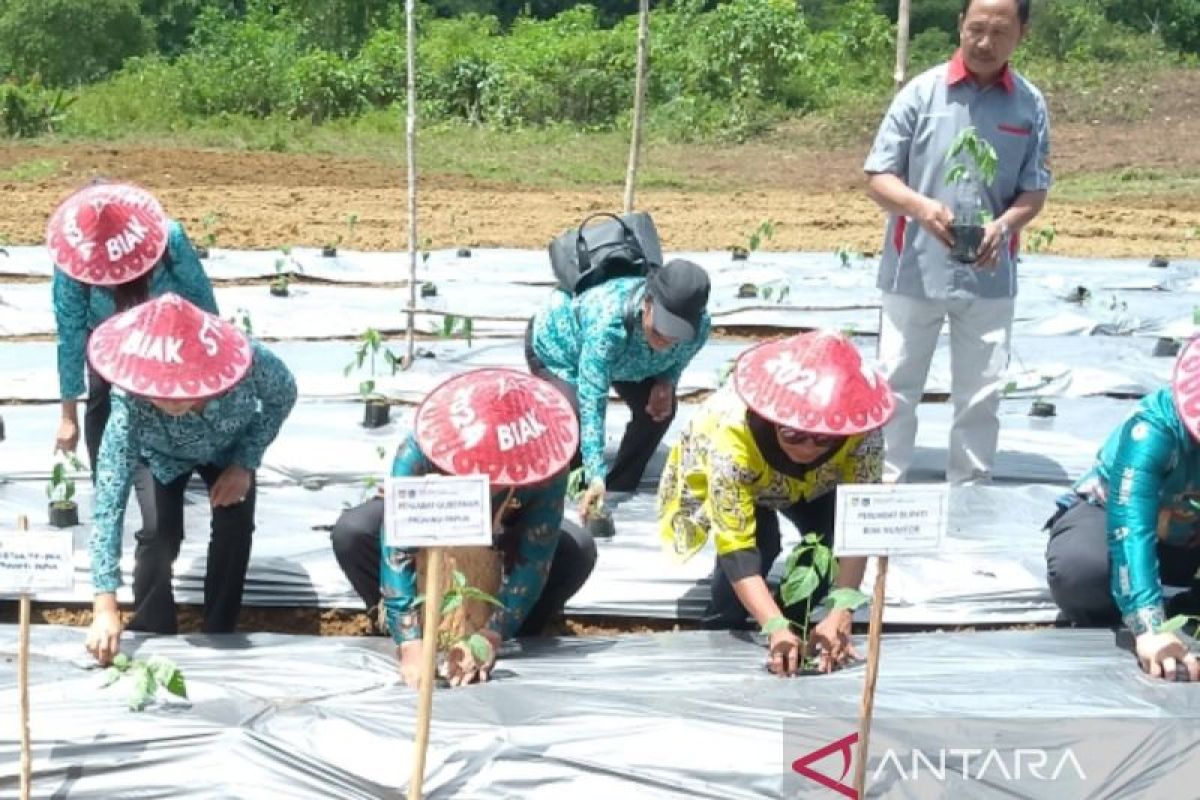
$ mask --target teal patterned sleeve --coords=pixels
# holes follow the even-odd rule
[[[1157,553],[1157,522],[1160,494],[1164,478],[1169,472],[1175,445],[1174,435],[1159,423],[1139,413],[1126,421],[1121,429],[1110,470],[1107,506],[1107,535],[1111,566],[1111,591],[1127,626],[1136,635],[1151,631],[1165,619]]]
[[[296,401],[297,391],[293,375],[279,358],[258,342],[253,342],[253,363],[250,373],[244,380],[252,381],[255,394],[260,404],[260,410],[245,429],[231,461],[251,471],[259,469],[266,448],[273,442]]]
[[[53,272],[51,284],[52,300],[56,323],[57,343],[57,364],[60,398],[64,400],[74,400],[85,392],[84,376],[85,350],[87,335],[89,290],[86,285],[55,268]]]
[[[217,316],[219,312],[212,285],[188,236],[179,222],[172,220],[169,227],[168,250],[172,263],[171,271],[177,285],[176,290],[179,295],[200,308]]]
[[[414,559],[415,552],[408,549],[394,548],[383,545],[381,549],[380,582],[388,630],[396,644],[421,638],[422,632],[418,612],[414,605],[417,595],[417,583]],[[434,467],[421,451],[414,436],[410,433],[397,451],[393,461],[391,473],[392,477],[416,477],[436,472]],[[380,534],[382,542],[385,534],[381,529]]]
[[[121,584],[120,563],[125,509],[128,501],[138,455],[139,415],[137,403],[119,391],[113,391],[111,400],[112,406],[97,458],[93,531],[89,547],[91,556],[93,588],[96,594],[115,592]]]
[[[522,507],[517,511],[516,518],[508,523],[519,537],[517,565],[504,579],[498,598],[503,607],[495,609],[488,626],[504,639],[513,638],[543,591],[560,536],[566,490],[567,476],[565,472],[560,477],[543,488],[525,493]]]
[[[677,345],[678,349],[677,358],[671,368],[660,376],[673,386],[677,386],[683,372],[687,366],[708,340],[711,330],[711,319],[706,311],[702,318],[696,335],[691,341]]]
[[[582,458],[587,482],[603,481],[606,475],[604,455],[606,438],[605,423],[608,394],[613,366],[627,345],[623,316],[623,308],[618,304],[606,302],[587,303],[587,295],[580,305],[582,347],[579,364],[577,394],[580,416]],[[608,299],[618,295],[597,293],[597,300]]]

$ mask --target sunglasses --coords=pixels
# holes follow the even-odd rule
[[[813,433],[784,426],[777,426],[779,437],[784,443],[795,445],[810,443],[814,446],[828,448],[841,443],[846,437],[834,435]]]

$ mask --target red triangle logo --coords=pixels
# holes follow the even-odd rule
[[[858,733],[854,733],[798,758],[792,764],[793,771],[852,800],[858,800],[858,792],[852,787],[842,783],[849,772],[853,757],[853,747],[858,741]],[[842,753],[842,772],[840,777],[836,780],[811,769],[811,765],[837,752]]]

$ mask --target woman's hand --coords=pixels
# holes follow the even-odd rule
[[[94,601],[93,618],[85,644],[87,651],[103,666],[108,666],[119,651],[119,643],[123,628],[118,604],[113,593],[104,593],[96,596]]]
[[[481,683],[487,681],[494,666],[501,641],[499,634],[490,630],[484,630],[477,634],[485,643],[486,653],[475,654],[467,640],[460,641],[451,648],[446,658],[445,675],[452,687],[462,686],[477,682]],[[482,660],[479,656],[485,656]]]
[[[1178,665],[1184,665],[1191,681],[1200,681],[1200,665],[1195,654],[1190,653],[1182,641],[1171,632],[1163,633],[1147,632],[1136,637],[1136,652],[1138,660],[1143,670],[1153,677],[1160,678],[1170,681],[1176,680],[1176,669]]]
[[[419,689],[423,657],[423,640],[415,639],[403,643],[397,647],[397,651],[402,679],[407,686],[414,689]]]

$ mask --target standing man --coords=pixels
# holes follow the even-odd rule
[[[999,382],[1009,359],[1019,233],[1042,210],[1051,181],[1048,165],[1048,114],[1042,94],[1007,63],[1029,28],[1030,0],[965,0],[959,20],[960,48],[949,61],[918,76],[896,95],[864,165],[869,195],[890,214],[877,285],[883,291],[879,362],[898,399],[895,417],[885,429],[885,481],[905,481],[912,459],[917,427],[916,413],[943,322],[949,320],[954,415],[950,435],[947,480],[957,485],[990,479],[998,437]],[[983,210],[989,214],[975,264],[960,264],[949,257],[955,188],[946,184],[948,148],[959,133],[970,126],[997,150],[998,164],[994,184],[980,187]]]

